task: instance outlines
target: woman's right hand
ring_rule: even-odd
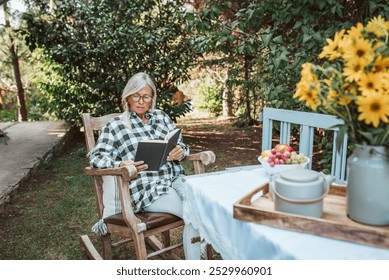
[[[143,161],[139,161],[135,162],[132,160],[125,160],[127,161],[123,161],[120,163],[120,167],[122,167],[128,165],[134,165],[137,169],[138,172],[145,170],[148,168],[148,165],[143,163],[145,162]]]

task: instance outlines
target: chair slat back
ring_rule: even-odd
[[[93,117],[88,113],[82,113],[82,119],[84,127],[84,131],[87,150],[87,153],[94,148],[96,144],[95,135],[96,131],[98,134],[104,126],[113,118],[121,114],[117,113],[106,115],[99,117]],[[103,215],[104,204],[103,203],[103,181],[101,176],[93,176],[92,181],[93,179],[93,187],[98,211],[99,219],[101,219]]]
[[[333,137],[333,145],[331,174],[336,177],[337,181],[340,183],[345,183],[346,177],[347,142],[348,142],[347,136],[346,134],[338,152],[336,142],[336,138],[339,132],[339,128],[334,126],[343,124],[344,122],[334,116],[321,114],[280,109],[270,108],[264,108],[263,112],[260,117],[263,122],[262,143],[262,150],[267,150],[272,148],[272,139],[273,121],[280,121],[280,143],[290,144],[291,130],[291,125],[296,124],[300,126],[299,151],[310,157],[311,160],[309,168],[311,168],[313,148],[314,132],[317,127],[326,130],[332,130],[334,134]]]
[[[83,123],[84,127],[85,139],[87,147],[87,152],[88,152],[95,147],[96,143],[95,136],[95,132],[100,132],[103,127],[113,118],[120,115],[120,113],[115,113],[98,117],[93,117],[88,113],[83,113],[82,116]]]

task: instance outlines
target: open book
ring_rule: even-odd
[[[145,171],[158,171],[161,167],[163,165],[167,162],[167,157],[172,149],[176,146],[178,141],[181,129],[175,129],[167,134],[164,140],[144,140],[139,142],[135,157],[135,161],[144,161],[148,165],[148,169]]]

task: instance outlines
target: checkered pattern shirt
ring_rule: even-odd
[[[153,140],[158,139],[162,140],[168,133],[176,128],[175,123],[171,121],[167,114],[160,110],[153,110],[153,112],[146,112],[147,124],[144,124],[139,116],[134,112],[126,112],[119,116],[114,118],[103,127],[96,145],[89,153],[90,165],[94,168],[112,168],[119,167],[121,162],[127,160],[134,160],[139,140],[140,141],[148,139]],[[138,212],[149,205],[158,198],[158,196],[168,192],[174,178],[180,174],[184,174],[183,168],[179,162],[173,161],[169,161],[158,170],[160,171],[145,171],[139,172],[138,177],[130,183],[130,194],[132,199],[134,212]],[[177,142],[183,149],[185,156],[189,154],[189,149],[182,141],[182,134]]]

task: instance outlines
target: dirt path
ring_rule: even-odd
[[[233,119],[203,118],[205,119],[186,119],[178,122],[177,125],[183,128],[183,133],[184,141],[190,148],[192,153],[207,150],[212,150],[216,155],[216,163],[212,166],[216,170],[223,169],[227,167],[233,167],[241,165],[259,164],[257,158],[260,154],[261,146],[261,129],[259,126],[240,128],[233,127]]]

